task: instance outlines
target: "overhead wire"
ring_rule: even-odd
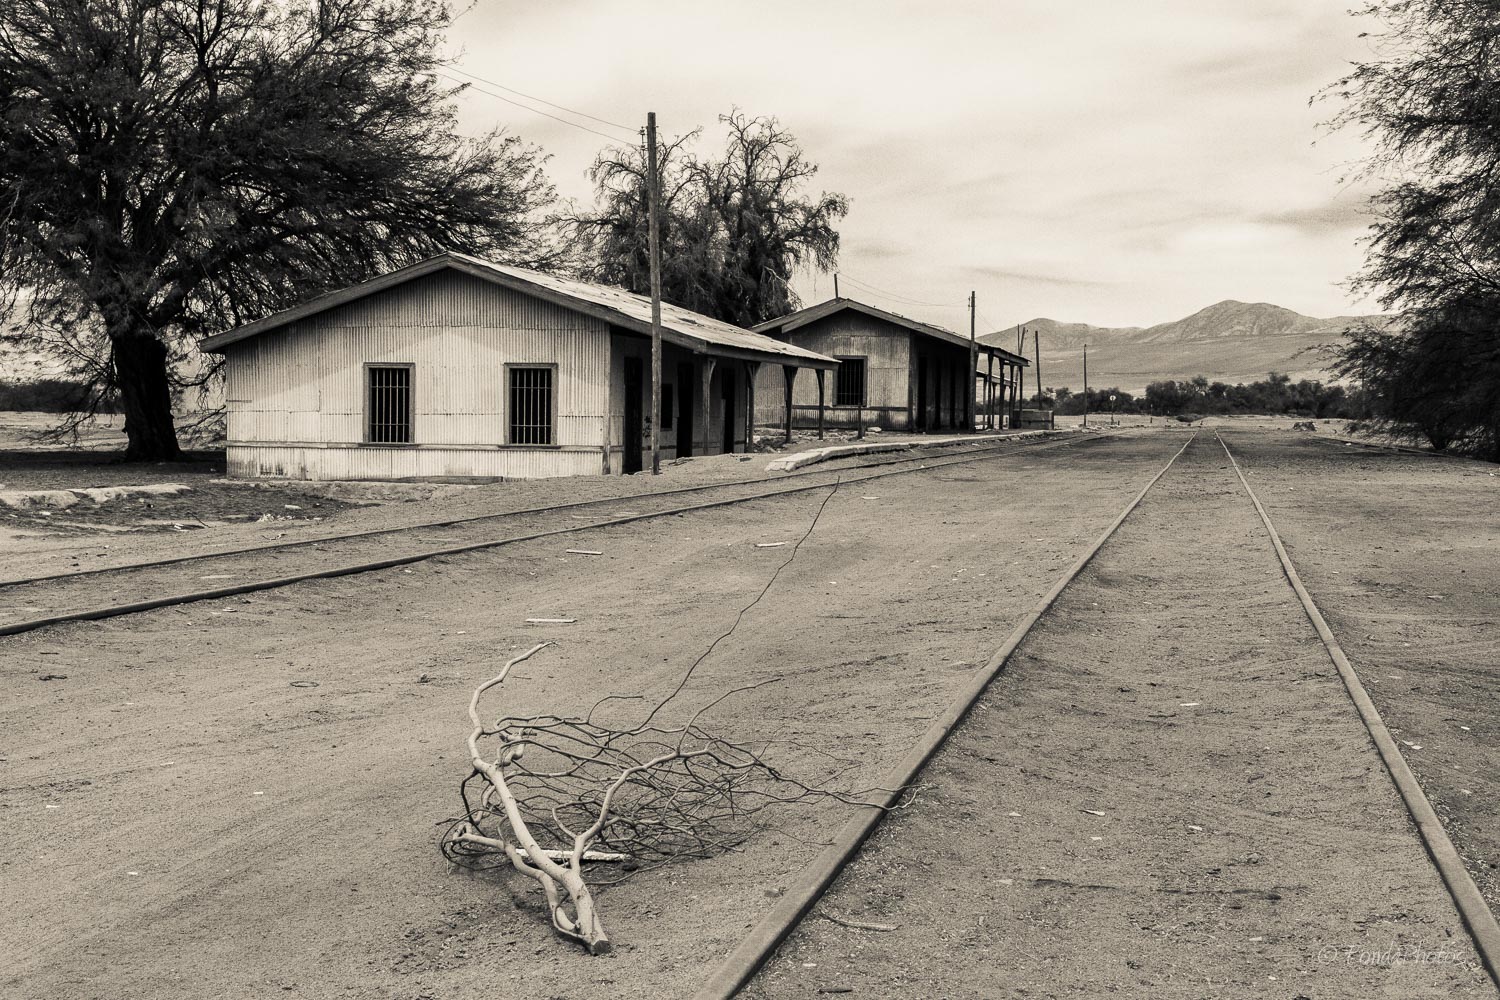
[[[558,110],[627,132],[633,136],[639,132],[639,128],[625,125],[584,112],[526,93],[471,72],[455,65],[450,65],[445,68],[470,78],[475,81],[548,106]]]
[[[1013,328],[1015,324],[1008,326],[1001,326],[996,324],[980,310],[977,314],[980,324],[989,329],[991,333],[998,333],[1005,332]]]
[[[591,133],[614,143],[625,141],[618,136],[609,134],[530,106],[480,86],[470,81],[457,78],[439,70],[432,72],[436,75],[512,105],[583,131]]]
[[[938,308],[967,308],[967,303],[961,304],[925,301],[894,293],[854,277],[842,271],[838,271],[839,278],[865,290],[905,304]]]
[[[621,142],[621,138],[531,106],[485,88],[493,87],[577,117],[584,118],[639,138],[641,130],[538,97],[489,79],[457,66],[448,66],[433,73],[448,80],[530,112],[614,142]],[[968,309],[968,302],[960,304],[922,300],[890,291],[840,271],[839,277],[867,292],[881,296],[903,304],[931,308]],[[446,71],[460,74],[469,79],[457,79]]]

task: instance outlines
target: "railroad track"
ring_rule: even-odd
[[[857,809],[824,850],[790,880],[790,887],[694,994],[694,1000],[729,1000],[741,991],[817,904],[861,849],[862,845],[976,704],[1040,619],[1203,432],[1195,432],[1016,626],[1006,640],[896,767],[879,781],[878,787],[894,790]],[[1417,829],[1422,845],[1436,868],[1491,978],[1500,986],[1500,927],[1421,787],[1410,770],[1350,662],[1304,586],[1272,520],[1226,442],[1213,433],[1258,514],[1283,569],[1284,576],[1321,641]]]
[[[37,617],[0,619],[0,636],[12,636],[68,622],[106,619],[156,609],[280,588],[300,582],[366,573],[469,552],[818,490],[840,481],[850,484],[974,463],[1002,455],[1067,447],[1104,438],[1090,436],[1044,440],[1036,445],[1007,438],[954,455],[919,455],[878,461],[840,469],[811,469],[770,480],[752,479],[462,517],[395,528],[373,529],[97,568],[0,581],[0,607],[49,612]],[[236,580],[211,587],[191,587],[206,580]],[[686,504],[672,502],[691,494],[705,498]],[[280,563],[285,571],[266,576],[267,567]],[[491,532],[502,521],[510,531],[498,536]],[[287,566],[304,554],[311,565]],[[433,533],[471,536],[437,538]],[[579,513],[586,510],[597,510],[602,516]]]

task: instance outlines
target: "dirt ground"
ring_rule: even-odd
[[[468,691],[510,653],[545,638],[559,641],[520,672],[510,710],[582,710],[603,692],[663,693],[786,557],[754,542],[798,537],[825,494],[818,492],[225,600],[0,640],[0,907],[8,916],[0,995],[30,998],[347,997],[665,997],[685,995],[788,885],[843,814],[831,805],[800,807],[738,854],[643,876],[602,896],[617,953],[594,960],[550,936],[530,887],[446,870],[434,846],[441,821],[455,812]],[[959,996],[1369,997],[1494,996],[1320,645],[1288,591],[1254,512],[1206,433],[1042,624],[975,716],[926,774],[919,806],[885,824],[825,907],[835,916],[900,925],[892,932],[851,930],[820,918],[807,922],[748,995]],[[793,771],[856,783],[881,776],[1054,579],[1191,432],[1158,427],[839,491],[799,556],[695,681],[687,707],[746,680],[786,678],[715,712],[726,735],[777,734]],[[1349,449],[1320,437],[1232,420],[1219,426],[1276,520],[1292,555],[1493,904],[1500,839],[1495,667],[1500,661],[1500,479],[1491,465]],[[426,500],[349,509],[345,525],[473,509],[472,492],[434,486]],[[525,617],[578,617],[576,626],[526,627]],[[141,537],[144,550],[206,536]],[[568,547],[603,548],[604,557],[567,556]]]
[[[580,711],[606,692],[661,694],[762,587],[786,551],[754,543],[797,538],[824,497],[821,492],[531,543],[371,574],[17,636],[0,644],[0,766],[0,902],[11,924],[0,960],[0,993],[28,998],[347,997],[663,997],[684,995],[787,885],[843,813],[831,805],[794,809],[742,853],[647,875],[603,894],[603,914],[619,950],[589,959],[545,929],[536,894],[508,880],[447,871],[434,845],[442,821],[456,813],[469,691],[509,654],[544,638],[559,642],[520,670],[505,706],[512,711]],[[785,680],[726,703],[714,713],[725,734],[783,738],[786,768],[818,779],[851,764],[850,784],[883,774],[1034,601],[1186,437],[1176,430],[1102,439],[1086,447],[1027,452],[838,492],[796,561],[694,678],[683,712],[735,684],[777,676]],[[526,626],[526,617],[577,617],[574,626]],[[566,555],[571,546],[603,549],[603,557]]]
[[[1291,433],[1223,433],[1276,524],[1295,565],[1361,677],[1493,909],[1500,908],[1500,717],[1494,707],[1500,704],[1500,468],[1489,463],[1352,448]]]
[[[993,447],[1007,454],[1041,454],[1057,447],[1075,450],[1102,446],[1103,436],[1063,436],[992,443],[979,453],[946,447],[927,456],[886,466],[859,464],[830,469],[818,464],[802,475],[720,482],[708,493],[691,486],[686,493],[667,483],[665,491],[617,496],[612,503],[517,512],[501,517],[446,524],[439,518],[431,526],[413,527],[399,532],[326,537],[290,548],[273,538],[268,544],[282,547],[223,552],[210,558],[196,550],[192,561],[143,566],[101,576],[87,572],[108,564],[102,555],[119,561],[123,546],[80,553],[58,569],[78,575],[10,585],[0,576],[0,625],[64,613],[75,613],[123,602],[134,602],[221,587],[237,586],[270,576],[284,577],[474,545],[487,546],[499,539],[528,537],[546,533],[568,532],[618,516],[640,516],[688,505],[750,497],[769,489],[811,490],[840,481],[864,494],[876,490],[892,475],[927,475],[926,464],[960,469],[975,461],[989,462]],[[372,520],[385,511],[378,507],[359,514],[362,521]],[[418,508],[432,521],[436,505],[430,502]],[[569,481],[555,479],[547,484],[555,492]],[[472,515],[473,509],[453,513]],[[877,454],[871,462],[888,458]]]
[[[911,809],[887,819],[821,904],[824,915],[887,928],[858,930],[821,917],[804,922],[744,995],[784,999],[834,991],[855,996],[1030,997],[1088,996],[1346,998],[1495,997],[1465,930],[1319,640],[1282,575],[1266,533],[1212,433],[1204,433],[1026,639],[1009,667],[921,777],[924,794]],[[1244,434],[1262,455],[1277,456],[1301,441]],[[1335,468],[1351,459],[1314,440],[1303,446]],[[1321,481],[1303,474],[1297,492],[1321,493]]]
[[[97,486],[178,483],[191,489],[180,496],[132,498],[95,505],[86,501],[63,510],[0,508],[0,580],[84,568],[99,568],[145,559],[210,552],[271,542],[323,537],[355,530],[401,527],[445,519],[582,500],[632,496],[667,489],[782,477],[764,468],[778,452],[704,457],[665,465],[659,477],[647,475],[491,482],[365,482],[225,481],[222,452],[193,453],[178,463],[122,463],[113,448],[121,443],[108,436],[85,450],[27,449],[24,431],[44,415],[0,415],[0,464],[0,490],[78,489]],[[842,440],[831,431],[825,441],[800,431],[786,452],[806,450]],[[848,459],[816,466],[831,469],[859,467],[868,460]],[[921,440],[913,436],[887,435],[886,440]]]

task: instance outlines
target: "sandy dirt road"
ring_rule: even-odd
[[[832,806],[794,811],[744,853],[647,876],[604,894],[603,911],[619,950],[602,960],[585,957],[544,929],[537,896],[510,882],[446,871],[434,845],[440,821],[456,812],[468,691],[508,654],[545,638],[559,643],[524,666],[507,707],[580,711],[605,692],[663,693],[758,590],[784,555],[753,543],[797,538],[824,497],[815,493],[215,602],[30,633],[0,643],[0,907],[8,924],[0,957],[0,995],[31,998],[346,997],[627,997],[684,995],[764,910],[843,814]],[[881,775],[1053,580],[1185,439],[1176,430],[1108,439],[1100,444],[894,478],[834,496],[797,561],[695,678],[686,706],[746,681],[781,675],[788,680],[725,704],[716,716],[727,735],[770,734],[786,740],[787,766],[815,776],[835,769],[824,752],[857,766],[847,780]],[[525,617],[577,617],[574,627],[527,627]],[[582,542],[605,556],[566,556]]]
[[[1500,718],[1494,706],[1500,705],[1500,468],[1489,463],[1366,450],[1291,434],[1222,433],[1273,518],[1298,569],[1351,659],[1493,909],[1500,908]]]
[[[190,561],[49,579],[28,584],[0,572],[0,625],[107,606],[252,584],[258,581],[420,555],[548,532],[572,533],[585,526],[621,517],[637,517],[692,506],[736,501],[765,492],[818,490],[839,480],[865,494],[893,476],[916,474],[940,465],[959,469],[977,458],[988,462],[997,449],[1007,452],[1095,446],[1102,439],[1085,436],[1067,436],[1046,440],[991,441],[978,448],[942,448],[915,455],[870,455],[857,464],[826,468],[817,464],[805,472],[721,483],[660,483],[656,492],[576,499],[561,481],[551,481],[554,508],[516,506],[511,513],[497,514],[484,509],[483,500],[447,515],[464,521],[368,534],[365,526],[378,512],[350,512],[339,521],[348,537],[329,537],[313,542],[212,555],[193,552]],[[621,487],[642,490],[642,480],[631,476]],[[424,505],[427,521],[442,521],[444,516]],[[89,570],[107,569],[95,562]]]
[[[81,462],[78,457],[0,451],[0,487],[56,489],[143,483],[179,483],[191,490],[174,497],[136,497],[95,506],[85,501],[65,510],[0,508],[0,580],[111,567],[138,561],[316,539],[362,530],[402,529],[455,518],[490,515],[566,503],[624,500],[665,490],[717,486],[743,481],[773,483],[797,479],[765,468],[779,454],[810,449],[824,442],[800,440],[784,452],[708,456],[665,465],[661,475],[605,476],[495,482],[348,482],[310,483],[281,480],[224,480],[208,460],[167,465],[105,461]],[[920,448],[903,455],[878,455],[840,459],[809,467],[815,472],[855,468],[907,456],[946,459],[972,448],[1067,447],[1081,435],[1062,433],[1044,438],[1006,434],[974,437],[974,445]],[[34,465],[51,463],[44,479],[26,475]]]
[[[766,999],[819,995],[952,997],[1375,998],[1495,997],[1466,932],[1325,652],[1282,575],[1263,527],[1212,433],[1203,433],[1033,631],[1002,676],[923,774],[924,797],[884,823],[821,904],[835,918],[894,927],[884,931],[851,928],[818,916],[804,922],[743,995]]]

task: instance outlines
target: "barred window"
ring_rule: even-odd
[[[509,370],[509,407],[510,443],[520,445],[549,445],[553,443],[553,369],[549,367],[528,367],[512,366]]]
[[[865,357],[853,358],[840,357],[836,376],[834,406],[864,407],[866,403],[866,361]]]
[[[390,444],[412,444],[412,367],[408,365],[372,365],[367,368],[367,441],[371,443]]]

